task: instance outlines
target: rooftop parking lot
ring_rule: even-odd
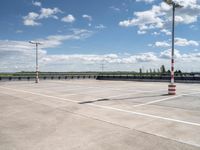
[[[168,83],[150,82],[116,81],[102,81],[85,79],[87,80],[43,81],[36,85],[33,81],[22,81],[0,82],[0,150],[152,150],[200,150],[200,84],[177,84],[177,95],[173,96],[167,95]]]

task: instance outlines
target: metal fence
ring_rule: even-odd
[[[132,81],[130,80],[137,81],[152,81],[157,82],[155,81],[162,82],[169,82],[170,80],[170,74],[163,74],[159,73],[149,74],[141,73],[113,72],[109,72],[99,73],[95,72],[83,73],[59,73],[48,72],[44,73],[40,73],[40,77],[39,75],[40,80],[62,80],[81,79],[88,79],[107,80],[127,80]],[[35,74],[33,73],[16,73],[14,74],[4,74],[1,76],[0,77],[0,81],[19,81],[23,80],[24,82],[25,80],[28,81],[35,80]],[[178,82],[185,82],[200,83],[200,74],[198,73],[183,73],[179,74],[175,74],[175,81]]]

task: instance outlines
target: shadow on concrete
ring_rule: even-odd
[[[103,101],[109,101],[113,99],[108,99],[104,98],[106,99],[99,99],[91,101],[86,101],[78,103],[81,104],[85,104],[98,102]]]

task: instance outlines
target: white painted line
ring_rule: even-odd
[[[114,125],[116,125],[124,128],[133,129],[131,128],[127,126],[121,125],[120,123],[116,123],[111,121],[101,119],[98,117],[96,117],[88,115],[78,113],[65,110],[61,109],[59,108],[61,107],[55,107],[56,109],[68,112],[68,113],[72,113],[73,114],[85,117],[92,119],[93,119],[107,123]],[[188,142],[182,141],[180,139],[180,141],[176,139],[172,139],[174,140],[182,143],[189,144],[199,147],[200,147],[200,145],[192,143],[193,144],[189,143],[186,143]],[[36,101],[24,98],[21,98],[27,101],[33,102],[36,103],[47,106],[51,106],[43,103],[36,102]],[[162,136],[158,134],[159,135],[155,134],[156,135],[162,137],[169,139],[169,137],[165,136],[162,135]],[[5,95],[13,96],[14,95],[8,94]],[[100,106],[98,105],[94,107],[98,107],[97,106],[99,107]],[[20,97],[15,96],[15,97],[20,98]],[[119,111],[119,109],[116,110]],[[134,131],[135,129],[133,127]],[[1,90],[0,92],[2,92]],[[91,103],[90,105],[92,105]],[[129,111],[128,113],[130,113]],[[170,121],[172,121],[171,119]],[[192,125],[194,125],[193,123]],[[138,131],[140,131],[139,129]]]
[[[27,93],[40,96],[51,98],[53,98],[66,101],[75,103],[79,103],[82,101],[78,101],[64,98],[53,96],[48,95],[39,93],[32,92],[23,90],[19,90],[6,87],[4,87],[0,86],[0,88],[6,89],[19,92]]]
[[[22,99],[26,101],[34,102],[35,103],[47,106],[51,106],[52,107],[51,105],[42,103],[32,99],[30,99],[26,97],[21,97],[11,94],[5,93],[1,91],[0,92],[0,93],[5,95],[10,96],[17,98]],[[67,106],[66,103],[66,101],[59,101],[54,99],[51,99],[47,101],[54,101],[64,104],[66,104],[61,106]],[[56,109],[60,107],[55,106],[57,107],[54,106],[53,108],[57,108]]]
[[[190,122],[181,120],[175,119],[164,117],[159,116],[155,115],[148,114],[144,113],[136,112],[137,111],[132,111],[121,109],[108,106],[104,106],[95,104],[87,104],[93,106],[100,108],[112,110],[123,112],[131,114],[143,116],[157,119],[165,120],[175,122],[189,125],[198,126],[200,127],[200,124],[198,123]]]
[[[200,124],[198,123],[191,122],[175,119],[164,117],[159,116],[155,115],[148,114],[144,113],[136,112],[137,111],[132,111],[116,108],[108,106],[104,106],[95,104],[88,103],[90,104],[86,104],[92,106],[99,108],[111,110],[127,113],[136,115],[148,117],[153,118],[169,121],[176,122],[176,123],[180,123],[188,125],[199,126],[200,128]],[[46,97],[53,98],[57,99],[71,102],[76,103],[76,104],[81,102],[82,101],[78,101],[67,99],[54,96],[47,95],[38,93],[28,92],[30,91],[18,90],[14,89],[0,86],[0,88],[16,91],[20,92],[29,93],[35,95]]]
[[[180,97],[185,96],[197,94],[199,94],[200,92],[196,92],[192,93],[184,94],[173,96],[172,96],[158,100],[152,101],[149,102],[136,105],[134,105],[134,107],[138,107],[147,105],[154,104],[156,103],[165,101]]]

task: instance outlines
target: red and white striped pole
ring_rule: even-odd
[[[176,93],[176,85],[173,83],[175,83],[174,78],[174,62],[175,64],[174,57],[174,36],[175,20],[175,9],[177,8],[181,8],[182,6],[177,3],[176,3],[172,0],[164,0],[167,4],[172,5],[173,9],[172,22],[172,46],[171,61],[171,83],[168,87],[168,94],[171,95],[175,95]]]
[[[174,30],[175,26],[174,28],[175,24],[175,10],[176,4],[174,3],[172,3],[173,8],[172,23],[172,45],[171,60],[171,83],[172,84],[168,85],[168,94],[171,95],[175,95],[176,93],[176,85],[174,83],[174,62],[175,64],[174,57]]]

